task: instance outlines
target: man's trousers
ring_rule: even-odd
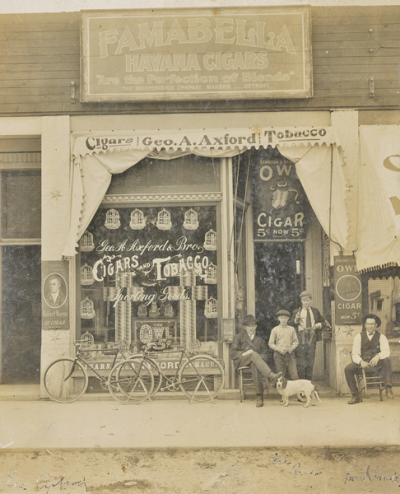
[[[287,353],[283,355],[276,351],[274,351],[274,359],[277,373],[282,372],[283,377],[288,369],[290,376],[292,380],[298,380],[299,378],[297,370],[296,358],[294,353],[290,354]]]
[[[297,364],[297,371],[299,379],[303,379],[312,380],[313,371],[315,355],[316,345],[315,341],[310,344],[299,344],[295,351],[296,358]]]
[[[386,358],[387,359],[379,360],[378,364],[374,367],[368,367],[364,369],[367,374],[373,374],[379,372],[381,369],[383,372],[383,379],[385,386],[392,386],[392,373],[390,359]],[[358,394],[358,390],[355,375],[361,370],[361,366],[353,362],[345,367],[345,374],[346,380],[352,394],[354,395]]]
[[[252,373],[253,380],[255,388],[257,394],[263,394],[263,388],[264,390],[263,381],[263,377],[267,378],[271,372],[271,370],[269,367],[259,354],[253,351],[252,353],[241,357],[239,367],[250,365]]]

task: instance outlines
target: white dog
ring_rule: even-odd
[[[315,397],[321,402],[317,392],[314,385],[311,381],[307,380],[300,380],[288,381],[285,377],[280,377],[276,382],[276,387],[278,391],[282,396],[283,406],[289,406],[289,397],[293,395],[306,395],[307,401],[304,407],[307,408],[312,401],[311,405],[315,405]]]

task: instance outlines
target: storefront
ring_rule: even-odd
[[[104,351],[122,340],[127,353],[139,352],[142,344],[154,339],[186,344],[190,350],[214,355],[225,367],[225,388],[236,388],[236,378],[229,356],[230,344],[246,313],[257,315],[260,335],[268,341],[278,308],[293,310],[299,306],[299,293],[306,289],[329,324],[317,349],[313,378],[343,393],[347,392],[342,368],[349,362],[352,339],[360,329],[360,315],[370,310],[391,313],[384,320],[394,336],[397,325],[398,272],[386,284],[360,273],[399,260],[397,241],[390,232],[397,228],[397,215],[389,226],[378,219],[367,223],[373,212],[363,215],[368,185],[359,145],[364,141],[362,126],[373,132],[373,111],[363,113],[352,106],[335,110],[334,98],[318,106],[321,75],[315,76],[322,56],[316,41],[314,64],[311,49],[311,8],[255,9],[227,9],[219,19],[206,10],[150,12],[89,12],[75,15],[72,24],[81,18],[82,56],[81,84],[70,80],[67,109],[50,112],[33,111],[27,116],[1,116],[0,132],[3,137],[31,138],[41,144],[41,239],[22,239],[25,246],[41,244],[42,280],[36,291],[42,298],[40,375],[54,358],[74,355],[74,340],[85,338],[94,350],[90,365],[106,374],[110,362]],[[346,280],[338,283],[336,271],[353,269],[362,289],[360,293]],[[380,223],[389,236],[380,235],[382,245],[370,245],[371,225]],[[174,355],[160,356],[160,364],[164,370],[175,369]],[[318,35],[329,16],[320,11],[314,20]],[[9,329],[3,320],[3,354]],[[69,32],[68,15],[63,15],[65,32]],[[395,191],[387,199],[397,208]],[[386,128],[381,135],[396,143]],[[391,115],[381,115],[381,122],[389,123]],[[4,260],[8,244],[2,243]]]

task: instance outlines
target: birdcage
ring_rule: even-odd
[[[147,315],[147,309],[144,305],[140,305],[138,309],[138,317],[147,317],[148,313]]]
[[[217,282],[217,266],[212,263],[211,262],[207,268],[206,267],[205,274],[205,282],[208,284],[216,284]]]
[[[185,229],[190,230],[195,230],[197,229],[199,225],[198,216],[197,212],[192,209],[189,209],[189,210],[185,212],[183,225]]]
[[[170,230],[172,226],[171,220],[171,216],[170,212],[165,209],[162,209],[158,214],[157,218],[157,222],[156,225],[159,230]]]
[[[157,308],[157,304],[155,301],[151,303],[151,305],[149,313],[149,317],[157,317],[160,315],[160,311],[158,307]]]
[[[205,235],[205,239],[204,246],[205,250],[210,251],[215,251],[217,248],[217,236],[216,232],[211,229]]]
[[[218,312],[217,301],[215,298],[211,297],[206,301],[205,305],[205,309],[204,313],[207,318],[215,318],[218,316]]]
[[[138,209],[135,209],[135,210],[131,212],[131,218],[130,225],[131,229],[136,230],[140,230],[144,228],[145,226],[145,220],[144,215],[142,211]]]
[[[120,226],[120,218],[119,213],[116,209],[111,209],[107,211],[106,216],[105,226],[109,229],[118,229]]]
[[[82,342],[81,347],[82,350],[88,349],[92,347],[94,344],[94,336],[87,331],[81,337]]]
[[[85,264],[81,269],[80,271],[81,285],[92,285],[94,281],[93,269],[87,264]]]
[[[167,317],[174,317],[174,313],[173,308],[171,304],[167,304],[164,308],[164,316]]]
[[[80,250],[83,252],[89,252],[93,250],[94,248],[93,238],[93,234],[87,231],[86,231],[82,237],[80,241]]]
[[[94,302],[87,297],[81,302],[81,318],[84,319],[92,319],[95,317]]]

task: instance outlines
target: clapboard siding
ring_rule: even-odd
[[[312,8],[312,38],[314,97],[307,100],[217,101],[211,105],[207,102],[109,103],[83,104],[79,102],[80,58],[80,13],[0,15],[0,115],[56,114],[147,113],[239,111],[243,110],[256,111],[302,110],[344,108],[372,109],[377,108],[399,108],[400,90],[398,66],[400,62],[400,6],[377,7],[324,7]],[[76,82],[76,102],[71,103],[71,81]],[[369,89],[369,79],[374,78],[375,96],[371,97]]]

